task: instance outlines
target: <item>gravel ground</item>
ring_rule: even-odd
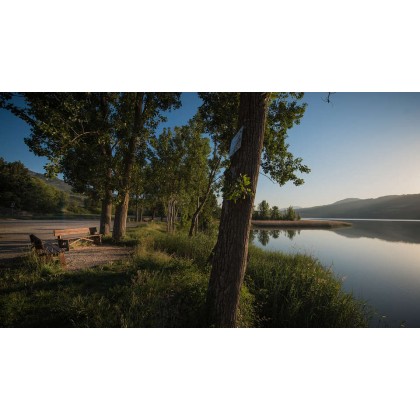
[[[96,246],[94,245],[90,246],[71,248],[69,252],[65,252],[66,263],[67,265],[67,270],[71,271],[93,267],[107,264],[114,261],[119,261],[127,258],[133,253],[133,248],[107,245]]]

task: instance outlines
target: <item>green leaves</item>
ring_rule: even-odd
[[[261,166],[264,172],[281,185],[291,181],[297,186],[303,184],[304,180],[297,175],[297,173],[309,173],[310,169],[302,163],[302,158],[295,158],[289,150],[289,144],[286,143],[287,131],[299,123],[305,112],[307,104],[301,102],[303,98],[304,93],[272,92],[270,96],[267,115],[264,140],[264,146]],[[237,130],[237,122],[239,107],[239,93],[198,93],[203,102],[200,108],[200,113],[203,119],[206,132],[210,134],[218,148],[220,156],[226,156],[230,142]]]
[[[252,196],[252,193],[250,177],[245,174],[240,174],[237,179],[230,183],[226,181],[223,190],[224,195],[224,199],[232,201],[235,203],[239,200],[245,199],[250,196]]]
[[[302,164],[302,158],[295,158],[288,149],[290,145],[286,143],[287,131],[292,128],[295,124],[298,125],[306,109],[306,103],[298,103],[303,97],[303,93],[277,93],[273,97],[268,109],[267,122],[265,133],[262,163],[261,165],[264,172],[281,185],[291,181],[297,186],[302,185],[305,181],[296,175],[297,172],[309,174],[310,170],[306,165]]]

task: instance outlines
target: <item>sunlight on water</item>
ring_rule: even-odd
[[[334,230],[267,231],[257,230],[253,232],[254,244],[265,249],[293,253],[302,253],[310,255],[320,260],[324,266],[329,267],[343,280],[343,289],[366,301],[378,312],[370,324],[374,326],[400,326],[403,322],[406,327],[420,327],[420,248],[418,231],[420,224],[416,223],[410,226],[409,222],[402,222],[402,226],[394,222],[382,222],[372,223],[367,222],[354,222],[353,227]]]

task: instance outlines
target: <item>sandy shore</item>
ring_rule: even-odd
[[[344,227],[350,227],[351,223],[341,221],[319,220],[302,220],[294,221],[272,220],[252,220],[252,228],[276,228],[280,229],[285,228],[291,228],[308,229],[312,228],[319,229],[330,229]]]

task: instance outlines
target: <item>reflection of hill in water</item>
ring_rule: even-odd
[[[351,221],[353,227],[333,230],[334,233],[350,238],[374,238],[386,241],[393,242],[420,243],[420,222],[381,221],[368,220],[364,221]]]

